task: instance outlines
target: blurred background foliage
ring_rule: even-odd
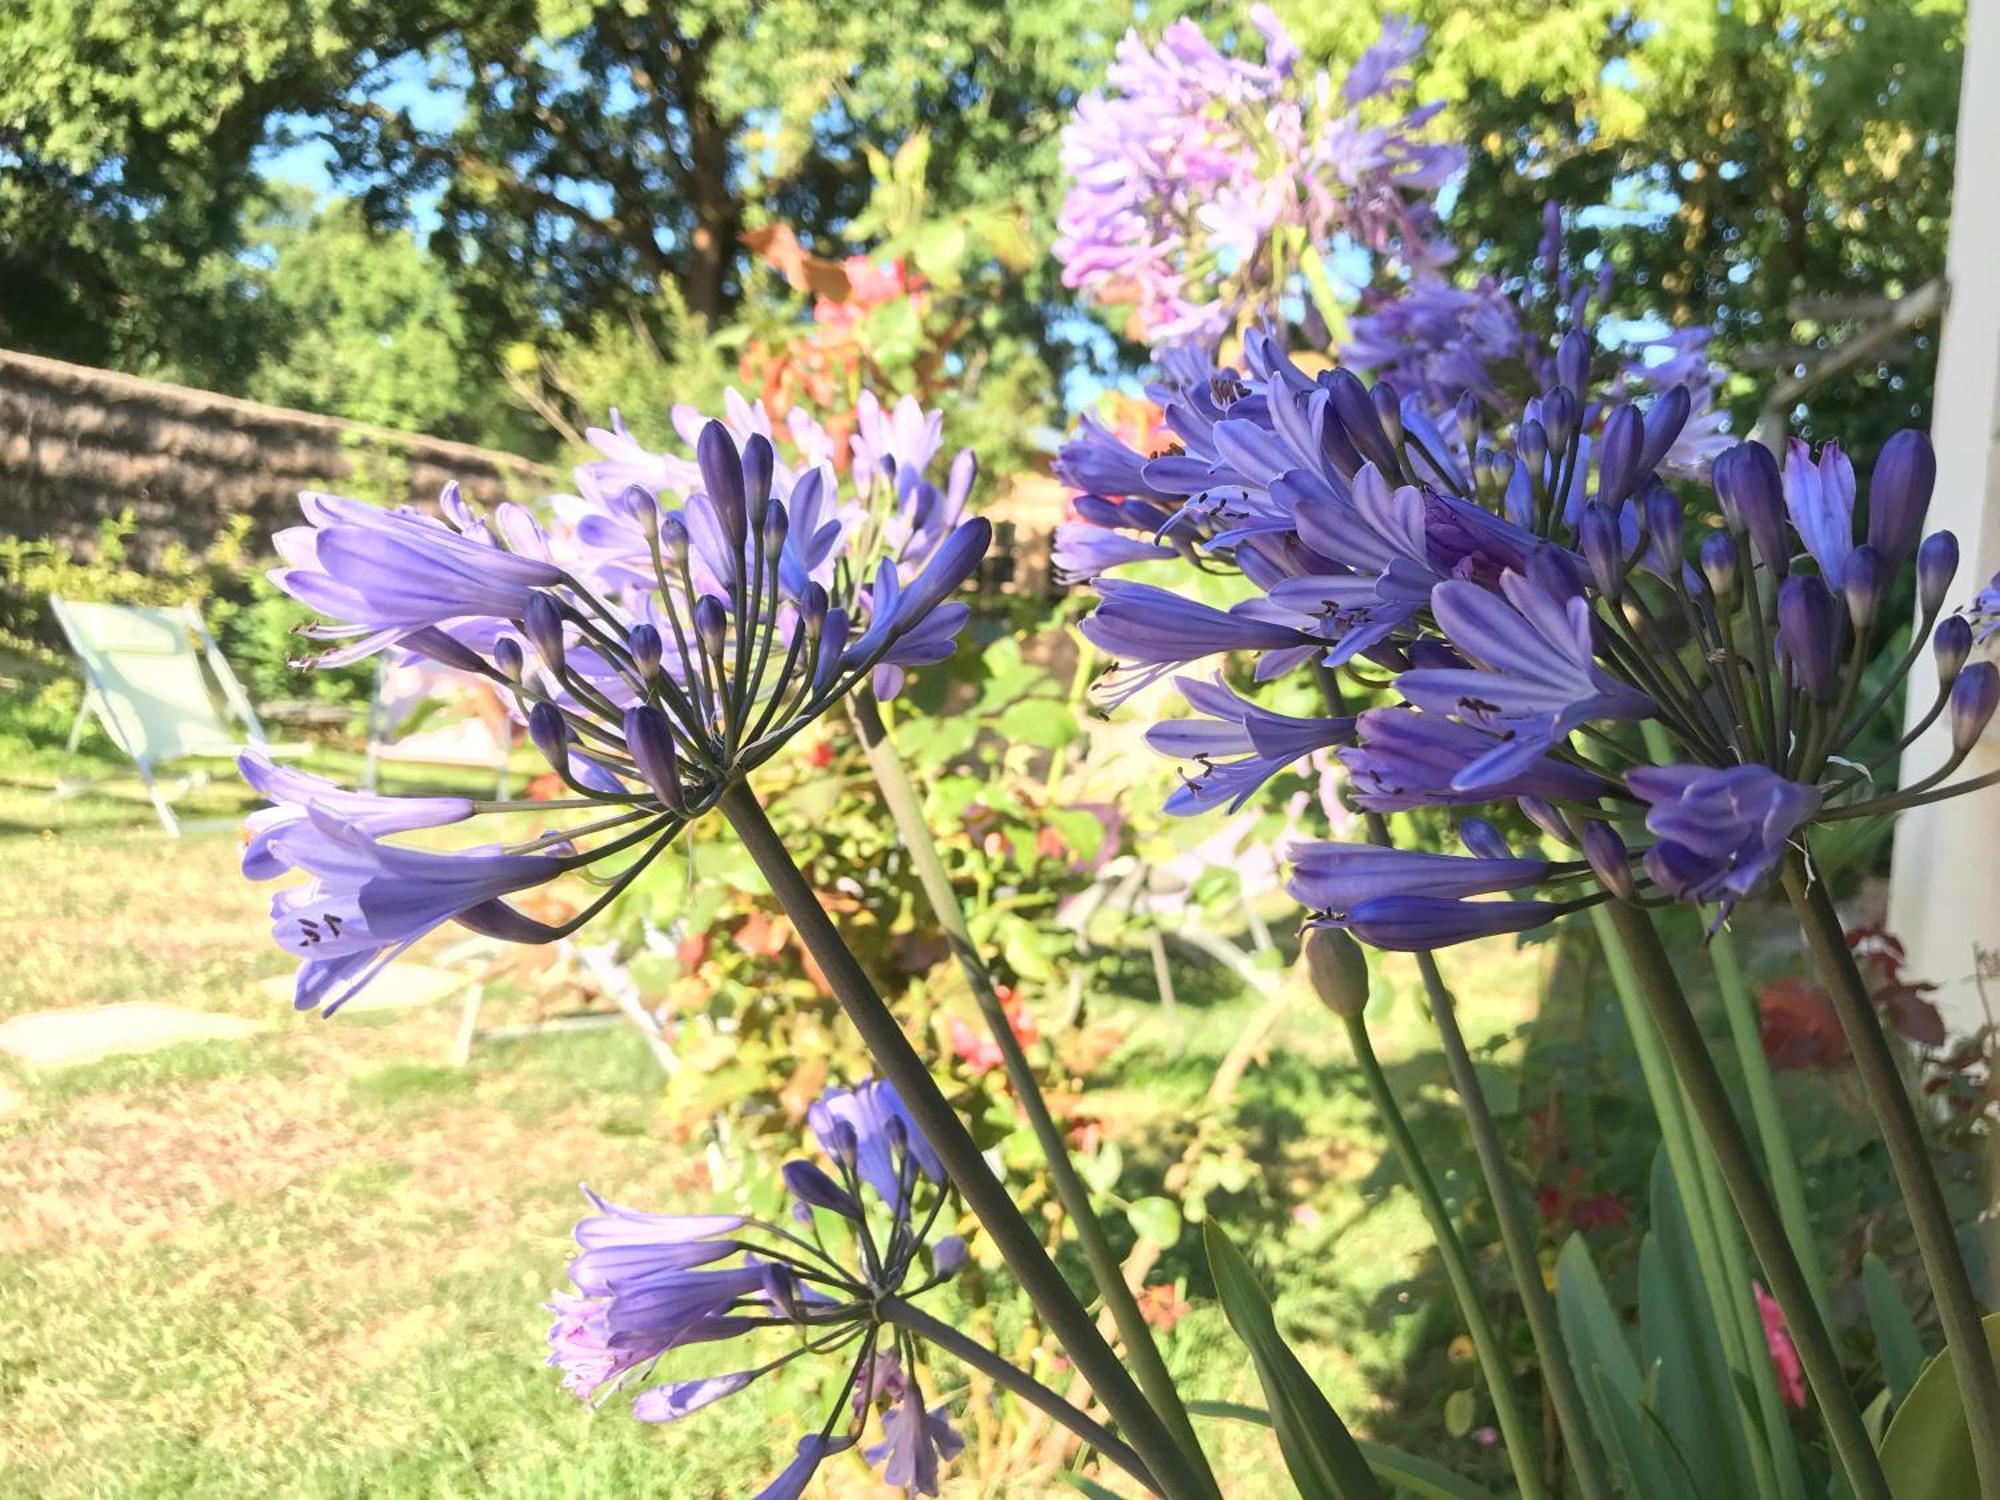
[[[674,6],[318,0],[279,10],[238,0],[27,1],[0,34],[0,344],[550,456],[559,434],[605,407],[706,399],[725,380],[762,387],[783,344],[802,393],[815,373],[795,342],[831,307],[857,308],[804,276],[805,264],[861,257],[914,293],[849,316],[871,383],[951,397],[956,432],[999,467],[1142,355],[1071,306],[1045,253],[1060,188],[1057,131],[1130,22],[1160,23],[1127,0],[907,1],[830,8],[803,0],[706,0]],[[1743,431],[1767,382],[1791,372],[1942,270],[1963,20],[1959,0],[1594,0],[1559,8],[1518,0],[1276,5],[1314,60],[1352,60],[1394,8],[1431,27],[1417,89],[1450,105],[1443,128],[1475,151],[1447,210],[1467,271],[1518,272],[1529,264],[1545,198],[1576,210],[1573,252],[1602,248],[1619,267],[1616,313],[1640,321],[1713,324]],[[1875,434],[1926,415],[1935,336],[1924,326],[1810,395],[1795,421],[1869,452]],[[1243,6],[1189,7],[1218,35],[1243,26]]]

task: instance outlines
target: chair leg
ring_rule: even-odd
[[[469,987],[462,1006],[460,1019],[453,1046],[452,1061],[455,1066],[463,1067],[469,1065],[473,1046],[478,1034],[478,1023],[483,1000],[483,984],[475,981]]]
[[[149,762],[143,759],[136,762],[144,786],[165,831],[171,837],[179,837],[180,831],[177,820],[159,787]]]

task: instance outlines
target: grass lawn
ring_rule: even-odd
[[[302,1019],[265,985],[290,965],[268,942],[262,892],[240,879],[232,821],[247,805],[225,776],[190,799],[188,836],[165,838],[131,783],[52,805],[45,766],[0,771],[0,1015],[141,999],[255,1020],[253,1036],[37,1072],[0,1065],[0,1413],[0,1493],[45,1496],[742,1496],[776,1468],[819,1399],[804,1376],[769,1400],[749,1394],[664,1431],[580,1408],[543,1365],[544,1299],[559,1280],[582,1178],[612,1198],[650,1207],[707,1207],[712,1192],[700,1144],[674,1138],[655,1119],[658,1076],[637,1036],[621,1028],[481,1048],[465,1070],[449,1065],[456,1005]],[[1217,1193],[1242,1241],[1267,1241],[1283,1326],[1353,1423],[1473,1472],[1496,1472],[1477,1432],[1491,1413],[1478,1393],[1472,1433],[1447,1438],[1443,1404],[1478,1385],[1412,1199],[1381,1164],[1381,1141],[1327,1018],[1301,998],[1234,1091],[1228,1133],[1196,1144],[1191,1123],[1220,1063],[1262,1002],[1189,965],[1173,1032],[1143,997],[1126,999],[1127,1041],[1093,1084],[1126,1158],[1121,1194],[1156,1192],[1183,1156],[1234,1179]],[[1204,1288],[1191,1229],[1154,1274],[1192,1284],[1195,1304],[1169,1336],[1170,1357],[1200,1396],[1257,1401],[1256,1386]],[[1455,1143],[1457,1111],[1414,999],[1414,975],[1392,967],[1381,1045],[1420,1127]],[[1475,1033],[1509,1030],[1531,1012],[1545,952],[1494,946],[1453,955]],[[1231,1495],[1283,1486],[1267,1434],[1232,1424],[1213,1433]],[[1022,1495],[997,1445],[948,1479],[948,1493]],[[858,1461],[830,1470],[824,1494],[879,1494]]]

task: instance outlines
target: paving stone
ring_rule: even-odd
[[[0,1051],[35,1066],[60,1066],[88,1062],[112,1055],[147,1052],[182,1043],[244,1039],[259,1030],[259,1023],[236,1017],[146,1002],[125,1002],[101,1006],[52,1010],[22,1014],[0,1025]]]

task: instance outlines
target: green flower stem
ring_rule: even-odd
[[[1501,1138],[1456,1015],[1456,1003],[1431,952],[1422,950],[1415,955],[1446,1061],[1466,1118],[1516,1290],[1521,1299],[1540,1367],[1579,1493],[1587,1500],[1610,1496],[1610,1484],[1592,1437],[1591,1426],[1537,1254],[1537,1235],[1515,1185]],[[1390,842],[1385,820],[1378,814],[1367,815],[1369,840],[1385,846]]]
[[[1660,1127],[1669,1167],[1689,1225],[1703,1288],[1731,1372],[1755,1391],[1756,1411],[1750,1414],[1768,1439],[1749,1443],[1759,1495],[1802,1500],[1804,1487],[1794,1447],[1781,1437],[1788,1421],[1770,1362],[1747,1263],[1733,1223],[1726,1192],[1707,1142],[1692,1129],[1687,1101],[1606,906],[1590,911]]]
[[[1831,1319],[1825,1296],[1828,1283],[1820,1260],[1799,1168],[1776,1091],[1775,1076],[1763,1047],[1757,1002],[1748,984],[1734,939],[1725,927],[1716,927],[1707,945],[1733,1038],[1767,1172],[1796,1257],[1811,1286],[1823,1318]],[[1712,920],[1715,914],[1705,909],[1704,916]]]
[[[1783,1312],[1810,1388],[1816,1397],[1836,1455],[1857,1500],[1890,1500],[1890,1491],[1861,1414],[1846,1383],[1837,1352],[1790,1245],[1782,1219],[1759,1171],[1756,1151],[1747,1138],[1650,917],[1641,908],[1615,900],[1606,909],[1696,1117],[1703,1123],[1719,1170],[1775,1298]]]
[[[1356,1058],[1372,1100],[1390,1136],[1392,1147],[1429,1223],[1491,1394],[1496,1418],[1523,1500],[1547,1500],[1539,1463],[1512,1388],[1512,1377],[1507,1358],[1492,1326],[1474,1278],[1472,1263],[1372,1046],[1364,1017],[1356,1015],[1343,1018]]]
[[[1152,1407],[1048,1255],[1036,1233],[1009,1196],[875,988],[849,950],[746,783],[737,780],[722,793],[717,804],[780,901],[846,1015],[860,1033],[881,1073],[896,1089],[958,1189],[993,1240],[1048,1327],[1146,1463],[1156,1490],[1169,1500],[1205,1500],[1207,1490],[1189,1466],[1171,1432]]]
[[[1055,1392],[980,1343],[897,1295],[883,1298],[878,1309],[889,1322],[945,1350],[1052,1418],[1151,1490],[1158,1488],[1137,1454],[1097,1422]]]
[[[1863,1088],[1890,1155],[1960,1382],[1982,1497],[2000,1497],[2000,1380],[1982,1325],[1981,1312],[1917,1114],[1864,981],[1847,946],[1844,929],[1825,884],[1812,876],[1801,853],[1789,851],[1784,870],[1784,885],[1842,1025]]]
[[[966,914],[932,837],[906,766],[894,748],[873,694],[864,690],[850,698],[853,716],[874,775],[938,923],[952,949],[1002,1057],[1009,1083],[1031,1126],[1046,1161],[1054,1189],[1073,1226],[1098,1292],[1111,1312],[1136,1379],[1156,1411],[1174,1431],[1191,1464],[1206,1477],[1210,1494],[1220,1496],[1174,1383],[1093,1206],[997,993],[989,970],[971,934]]]
[[[1755,1427],[1750,1430],[1748,1446],[1759,1494],[1781,1496],[1785,1500],[1805,1500],[1804,1479],[1788,1434],[1789,1420],[1778,1385],[1754,1291],[1752,1273],[1715,1157],[1704,1142],[1698,1142],[1698,1161],[1705,1200],[1723,1270],[1721,1293],[1736,1317],[1745,1366],[1742,1370],[1756,1397]]]

